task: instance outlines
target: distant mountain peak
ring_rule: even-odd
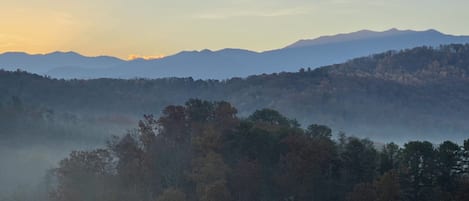
[[[435,29],[429,29],[423,32],[435,33],[439,34],[443,34],[443,33]]]
[[[20,55],[26,55],[24,56],[29,55],[30,55],[30,54],[23,52],[12,51],[10,52],[5,52],[1,54],[0,55],[5,56]]]
[[[348,33],[344,33],[333,35],[321,36],[317,38],[313,39],[303,39],[296,42],[286,47],[287,48],[306,47],[304,46],[320,45],[345,42],[350,41],[359,40],[376,38],[394,36],[405,34],[420,33],[424,33],[443,34],[435,29],[430,29],[425,31],[401,30],[396,28],[392,28],[384,31],[374,31],[366,29],[361,30],[354,32]]]
[[[81,56],[79,57],[84,56],[76,52],[72,51],[55,51],[47,54],[42,54],[43,56],[52,55],[63,56],[61,55],[72,56]]]
[[[52,52],[47,54],[78,54],[78,53],[71,51],[56,51]]]
[[[411,30],[401,30],[396,28],[392,28],[390,29],[389,29],[385,31],[382,32],[387,33],[397,33],[404,32],[413,31]],[[378,31],[377,33],[379,33]]]

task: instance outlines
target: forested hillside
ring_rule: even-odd
[[[469,109],[469,79],[467,75],[469,68],[469,45],[449,45],[436,48],[422,47],[396,52],[389,52],[351,60],[343,64],[328,66],[313,70],[303,69],[296,73],[278,73],[223,80],[195,80],[191,78],[139,79],[122,80],[116,79],[72,80],[58,80],[18,71],[14,72],[0,71],[0,98],[4,101],[16,97],[27,104],[37,105],[56,111],[62,111],[76,114],[118,116],[127,116],[131,119],[142,114],[153,114],[158,115],[165,105],[182,103],[190,98],[200,98],[210,100],[227,100],[238,108],[241,116],[246,116],[257,109],[270,108],[278,110],[287,116],[296,118],[301,123],[315,122],[330,125],[332,128],[356,135],[370,137],[374,140],[395,140],[422,139],[437,140],[448,139],[461,140],[469,131],[467,120]]]
[[[226,102],[210,102],[191,99],[183,105],[171,105],[165,108],[161,117],[146,116],[138,125],[138,129],[122,137],[110,140],[107,147],[90,151],[76,151],[60,162],[59,167],[53,170],[50,194],[53,201],[85,200],[90,201],[110,200],[117,201],[137,200],[146,201],[283,201],[309,201],[313,200],[342,201],[463,201],[468,199],[469,185],[469,139],[459,145],[450,141],[435,145],[427,141],[415,141],[407,142],[401,147],[393,143],[377,146],[369,140],[342,135],[335,141],[332,137],[332,130],[327,126],[312,124],[303,130],[296,121],[285,117],[276,111],[268,109],[258,110],[246,118],[237,118],[237,109]]]
[[[449,45],[436,48],[422,47],[398,52],[391,51],[313,70],[301,69],[295,73],[278,73],[223,80],[195,80],[191,78],[60,80],[20,71],[0,71],[0,179],[0,200],[47,200],[49,191],[56,201],[85,200],[223,200],[387,200],[462,200],[467,197],[467,145],[469,101],[469,45]],[[72,150],[76,150],[53,171],[47,171]],[[144,121],[137,122],[145,114]],[[209,101],[196,100],[191,98],[205,99]],[[138,123],[138,129],[131,129]],[[393,141],[397,144],[385,144]]]

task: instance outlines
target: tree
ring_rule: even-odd
[[[357,184],[352,191],[347,194],[346,199],[348,201],[364,201],[368,200],[377,201],[399,201],[401,196],[400,195],[400,191],[399,176],[396,171],[387,172],[373,182],[368,182]]]
[[[469,151],[469,139],[465,139],[467,140],[464,140],[464,145],[463,146],[464,150]]]
[[[238,127],[239,121],[237,117],[236,118],[237,110],[237,109],[233,107],[230,103],[223,101],[219,102],[215,102],[215,107],[213,113],[215,124],[218,130],[225,132],[226,131],[232,131],[237,125]]]
[[[308,127],[305,133],[305,134],[313,138],[331,138],[332,136],[332,131],[329,127],[322,125],[313,124],[309,126]]]
[[[212,183],[202,186],[201,185],[201,189],[198,189],[198,196],[200,201],[217,201],[221,200],[226,201],[231,201],[232,199],[231,195],[227,187],[225,182],[221,180],[219,180]]]
[[[380,167],[379,165],[380,173],[383,174],[394,169],[398,169],[399,165],[399,162],[400,150],[399,146],[393,143],[389,143],[384,146],[379,154],[380,162]]]
[[[462,163],[460,164],[461,168],[461,174],[465,176],[469,176],[469,139],[465,140],[464,142],[462,154]]]
[[[72,152],[69,157],[61,161],[54,174],[57,178],[57,188],[52,191],[54,201],[94,201],[98,200],[115,201],[131,200],[150,201],[228,201],[237,200],[242,201],[265,200],[280,201],[284,200],[307,201],[313,200],[384,201],[456,201],[467,200],[467,175],[458,172],[467,160],[467,153],[469,141],[465,142],[464,151],[455,143],[447,141],[435,148],[430,142],[415,141],[406,143],[402,149],[392,143],[384,145],[379,152],[375,149],[376,144],[369,140],[341,135],[336,142],[331,137],[332,130],[327,126],[312,124],[306,129],[300,128],[276,111],[268,110],[257,111],[247,119],[237,119],[236,109],[227,102],[210,102],[193,99],[184,106],[168,106],[157,121],[152,115],[145,115],[135,130],[120,138],[116,137],[110,141],[107,148],[90,151]]]
[[[257,160],[241,159],[236,165],[231,173],[230,173],[228,185],[230,186],[231,192],[233,196],[234,200],[243,201],[260,200],[260,198],[262,187],[262,179],[263,181],[262,174],[263,174],[261,164]]]
[[[374,186],[376,190],[376,194],[377,196],[376,201],[398,201],[401,199],[400,186],[399,176],[397,172],[395,171],[390,171],[385,173],[374,182]]]
[[[113,159],[107,150],[99,149],[92,151],[73,151],[68,158],[60,161],[59,166],[55,171],[58,183],[56,188],[51,194],[52,199],[56,201],[71,201],[94,200],[115,200],[118,195],[118,186],[116,186],[116,179],[113,174]]]
[[[435,184],[436,180],[436,156],[435,151],[433,145],[429,142],[413,141],[405,144],[402,155],[403,172],[402,179],[403,184],[404,196],[409,200],[428,200],[431,198],[435,198],[434,191]]]
[[[155,201],[184,201],[186,200],[186,196],[184,192],[183,192],[178,189],[172,188],[167,188],[169,189],[165,189],[161,195],[159,195]]]
[[[175,106],[171,105],[166,107],[163,111],[162,115],[157,121],[160,132],[159,134],[163,136],[168,139],[172,139],[173,141],[182,143],[190,141],[190,136],[188,126],[188,122],[186,118],[186,109],[182,106]]]
[[[362,184],[357,184],[353,189],[353,191],[347,194],[346,201],[376,201],[377,199],[377,195],[373,185],[369,183],[360,183]]]
[[[340,155],[342,166],[342,174],[344,181],[343,181],[345,186],[353,186],[359,183],[369,182],[373,180],[377,174],[378,156],[377,152],[372,142],[366,139],[359,139],[355,137],[348,137],[341,151]]]
[[[270,109],[261,109],[263,110],[258,110],[253,113],[248,119],[254,122],[259,122],[277,126],[283,126],[288,127],[292,126],[292,121],[280,114],[278,111]]]
[[[119,159],[116,168],[118,174],[122,180],[122,183],[132,189],[136,192],[140,190],[140,185],[142,185],[142,181],[144,178],[143,171],[143,153],[135,136],[127,134],[116,144],[112,148],[118,159]]]
[[[186,113],[188,117],[188,121],[189,120],[193,122],[197,122],[201,123],[202,122],[206,122],[213,119],[213,110],[214,104],[208,101],[197,99],[191,99],[185,103]]]
[[[192,143],[192,139],[190,127],[187,115],[186,108],[182,106],[178,106],[170,105],[165,108],[161,117],[158,120],[146,121],[150,123],[148,127],[156,128],[156,135],[149,149],[146,149],[144,155],[144,164],[150,171],[146,175],[149,180],[150,184],[146,184],[152,186],[152,194],[158,194],[163,189],[181,189],[189,183],[189,180],[185,174],[190,171],[191,165]]]
[[[192,181],[196,184],[196,193],[199,200],[209,201],[220,200],[228,200],[229,196],[229,192],[226,186],[226,179],[229,168],[225,164],[221,155],[216,153],[211,150],[204,155],[198,157],[193,160],[191,176]]]
[[[290,133],[282,142],[288,147],[288,152],[282,155],[278,165],[280,169],[279,174],[279,181],[280,189],[284,190],[284,197],[294,196],[298,200],[327,200],[331,199],[334,187],[330,181],[334,179],[334,174],[337,174],[333,170],[337,159],[335,144],[328,138],[312,138],[302,133]]]
[[[438,147],[437,152],[437,158],[438,162],[437,166],[438,170],[437,174],[437,181],[441,188],[446,192],[452,192],[456,190],[457,186],[456,178],[457,166],[461,159],[460,156],[460,149],[459,145],[449,141],[445,141]]]
[[[457,192],[455,194],[455,200],[458,201],[465,201],[469,200],[469,178],[466,177],[466,178],[461,179],[461,180],[458,187]]]

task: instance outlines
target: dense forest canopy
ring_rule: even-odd
[[[160,119],[147,114],[138,124],[138,128],[121,137],[115,137],[110,140],[107,147],[89,151],[76,151],[60,162],[59,167],[53,170],[51,178],[51,199],[55,201],[107,200],[178,201],[248,201],[257,200],[282,201],[286,200],[303,201],[317,200],[340,201],[442,201],[467,201],[469,189],[469,139],[460,145],[450,141],[435,145],[427,141],[410,141],[401,146],[392,143],[378,145],[367,139],[346,136],[342,134],[336,139],[332,138],[332,129],[323,125],[311,124],[304,129],[295,121],[284,116],[277,111],[269,109],[257,110],[246,118],[237,117],[237,109],[227,102],[211,102],[193,99],[182,105],[170,105],[165,108]]]
[[[276,73],[224,80],[195,80],[191,78],[60,80],[20,71],[0,71],[0,182],[0,201],[36,200],[77,201],[90,200],[290,200],[464,200],[469,190],[468,172],[469,150],[467,115],[469,111],[469,45],[448,45],[437,48],[422,47],[401,51],[391,51],[313,70],[306,68],[294,73]]]

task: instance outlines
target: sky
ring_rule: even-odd
[[[420,30],[436,29],[445,33],[457,35],[469,35],[469,27],[467,22],[469,1],[463,0],[325,0],[172,0],[0,0],[0,53],[5,52],[18,51],[34,54],[58,51],[73,51],[89,56],[108,55],[126,59],[142,57],[147,58],[155,58],[174,54],[183,50],[238,48],[260,51],[281,48],[300,39],[308,39],[326,35],[351,32],[366,29],[380,31],[392,28]]]

